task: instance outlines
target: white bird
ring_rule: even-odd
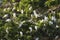
[[[37,27],[39,26],[35,26],[35,30],[37,30]]]
[[[23,36],[23,32],[20,31],[20,35]]]
[[[3,18],[8,17],[8,14],[5,14],[3,17]]]
[[[51,20],[56,21],[56,20],[55,16],[52,16]]]
[[[6,19],[6,22],[10,22],[12,20],[10,19]]]
[[[9,33],[8,28],[7,26],[6,31],[8,33]]]
[[[19,25],[18,29],[19,28],[23,25],[23,23],[27,22],[26,21],[22,21]]]
[[[51,21],[49,21],[50,26],[52,24],[54,23]]]
[[[58,24],[57,26],[56,24],[56,28],[59,28]]]
[[[12,10],[13,11],[17,8],[13,7]]]
[[[48,21],[48,17],[44,16],[44,21]]]
[[[6,11],[7,9],[5,7],[3,11]]]
[[[35,9],[33,12],[36,18],[40,16],[38,15]]]
[[[30,31],[31,33],[32,31],[32,27],[29,27]]]
[[[13,17],[16,17],[16,13],[13,13]]]
[[[35,40],[39,40],[38,36],[36,39],[35,37]]]
[[[22,15],[24,11],[23,12],[23,8],[21,11]]]
[[[32,8],[32,6],[30,6],[29,9],[30,11]]]

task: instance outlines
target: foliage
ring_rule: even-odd
[[[60,29],[60,0],[0,0],[1,1],[0,4],[0,40],[42,40],[42,37],[49,37],[49,39],[47,40],[51,40],[56,39],[57,36],[60,36],[60,31],[59,33]]]

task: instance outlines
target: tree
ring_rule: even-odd
[[[18,39],[23,40],[54,40],[52,39],[56,40],[60,35],[60,31],[59,33],[60,29],[60,24],[59,26],[60,22],[60,1],[58,0],[1,0],[1,1],[0,5],[1,3],[0,10],[0,35],[1,33],[0,38],[2,40],[20,40]],[[46,39],[43,38],[46,37]]]

